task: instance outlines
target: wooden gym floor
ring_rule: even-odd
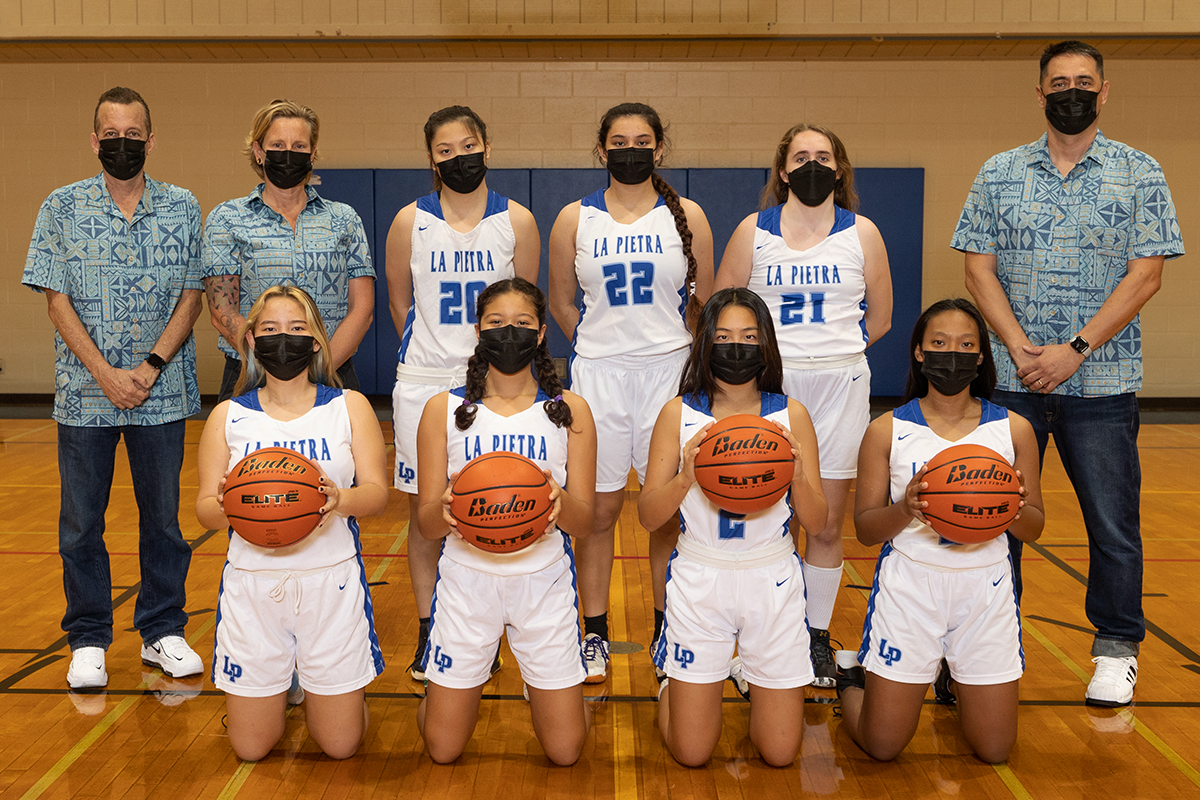
[[[965,797],[1062,798],[1104,795],[1127,798],[1200,797],[1200,595],[1194,589],[1200,562],[1200,505],[1193,477],[1200,473],[1200,425],[1145,425],[1141,432],[1147,628],[1135,706],[1117,711],[1084,707],[1091,637],[1083,608],[1086,542],[1077,505],[1054,452],[1048,455],[1044,485],[1048,526],[1040,542],[1025,552],[1024,641],[1027,658],[1017,744],[1007,765],[990,767],[969,756],[952,710],[927,703],[916,738],[894,763],[880,765],[864,755],[839,728],[830,691],[809,690],[802,757],[789,769],[771,769],[757,759],[747,740],[748,706],[727,687],[723,737],[711,763],[702,769],[682,769],[665,752],[656,725],[655,680],[645,649],[653,623],[645,531],[635,523],[633,491],[621,520],[610,617],[615,654],[608,683],[586,689],[594,697],[594,727],[582,759],[573,768],[551,768],[533,736],[518,669],[505,647],[506,665],[487,687],[475,739],[455,766],[435,766],[425,754],[414,720],[420,689],[406,674],[417,636],[405,560],[407,501],[394,491],[386,516],[362,521],[362,545],[388,670],[367,690],[372,723],[359,756],[341,763],[326,759],[306,734],[303,705],[292,711],[281,746],[262,762],[244,765],[235,758],[223,733],[223,696],[205,679],[173,680],[140,664],[138,634],[130,628],[137,585],[137,516],[122,450],[107,520],[117,630],[108,657],[109,686],[106,694],[69,694],[64,679],[70,656],[59,625],[64,605],[56,543],[58,491],[54,424],[47,420],[0,420],[0,800],[43,797],[169,798],[568,797],[572,798]],[[208,663],[225,535],[202,529],[192,515],[199,422],[189,424],[180,524],[195,553],[188,581],[189,639]],[[849,537],[845,575],[831,631],[849,647],[857,646],[875,554]]]

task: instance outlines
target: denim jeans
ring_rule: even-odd
[[[1085,610],[1096,631],[1091,655],[1121,656],[1136,655],[1146,634],[1142,603],[1143,556],[1140,529],[1140,496],[1141,476],[1137,442],[1140,421],[1136,398],[1133,393],[1102,397],[1080,397],[997,391],[992,401],[1026,418],[1034,426],[1041,462],[1051,433],[1065,470],[1073,486],[1081,508],[1089,543],[1089,563]],[[1008,537],[1016,572],[1014,576],[1019,593],[1021,541]]]
[[[241,369],[241,364],[240,360],[227,355],[221,384],[218,397],[218,403],[231,398]],[[336,371],[342,382],[342,388],[358,391],[360,386],[352,359],[349,359]]]
[[[58,424],[58,452],[61,487],[59,542],[67,607],[62,623],[72,650],[88,646],[109,647],[113,637],[112,586],[109,559],[103,536],[118,441],[125,438],[139,520],[139,554],[141,585],[135,606],[134,624],[148,645],[167,635],[182,635],[187,620],[185,583],[192,551],[183,538],[178,519],[180,504],[180,475],[183,461],[185,421],[160,425],[108,427],[80,427]]]

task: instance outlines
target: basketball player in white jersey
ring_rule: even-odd
[[[549,294],[552,315],[573,343],[572,388],[587,400],[595,414],[599,442],[595,534],[579,544],[579,588],[585,624],[584,650],[590,684],[606,680],[609,637],[607,615],[616,523],[623,507],[630,468],[644,483],[650,436],[660,408],[675,394],[691,340],[687,319],[693,319],[711,292],[713,273],[712,231],[698,204],[681,197],[654,171],[669,147],[662,121],[651,106],[626,102],[610,109],[600,123],[596,152],[612,176],[608,187],[562,209],[551,231],[549,259]],[[666,561],[674,541],[652,537],[650,554],[656,618],[655,637],[660,627]],[[583,291],[582,306],[575,306],[577,288]]]
[[[338,388],[339,380],[328,357],[329,339],[312,298],[296,286],[277,286],[264,291],[249,311],[240,341],[241,372],[233,398],[218,405],[207,420],[199,446],[199,491],[196,505],[198,521],[210,528],[229,530],[228,556],[222,576],[215,636],[212,681],[226,693],[228,737],[238,757],[250,762],[264,758],[284,734],[285,713],[294,671],[304,692],[308,731],[326,754],[339,760],[354,755],[365,735],[368,719],[364,688],[384,669],[361,552],[357,517],[383,513],[387,502],[385,446],[376,415],[363,394]],[[225,474],[245,456],[266,446],[294,449],[318,465],[326,500],[317,530],[291,546],[270,549],[250,543],[231,529],[222,504]]]
[[[521,205],[488,189],[485,177],[491,147],[484,121],[468,107],[451,105],[432,114],[423,128],[435,191],[398,211],[388,234],[386,263],[390,310],[396,329],[402,336],[393,397],[393,418],[396,455],[394,485],[409,496],[408,567],[419,619],[418,643],[410,672],[415,681],[425,679],[420,667],[428,636],[430,608],[440,544],[420,536],[417,509],[418,464],[417,430],[424,404],[434,395],[463,384],[467,361],[476,346],[475,311],[477,296],[490,284],[516,275],[536,284],[540,255],[539,233],[533,215]]]
[[[792,764],[801,747],[804,689],[813,679],[805,617],[805,585],[789,523],[794,513],[805,526],[817,526],[826,519],[827,507],[822,493],[816,435],[806,409],[781,393],[782,367],[768,308],[754,293],[744,289],[728,289],[715,293],[703,310],[678,397],[667,403],[658,417],[650,449],[650,462],[638,510],[646,529],[658,530],[678,512],[681,532],[670,559],[666,587],[666,622],[653,655],[656,665],[668,674],[660,689],[659,727],[675,759],[688,766],[700,766],[711,757],[722,728],[722,691],[736,644],[751,703],[750,738],[766,762],[776,767]],[[749,514],[732,514],[717,507],[696,483],[694,464],[699,445],[714,422],[735,414],[752,414],[773,422],[789,441],[796,462],[791,490],[768,509]]]
[[[501,636],[506,633],[526,684],[535,733],[552,763],[569,766],[579,758],[591,720],[581,690],[586,672],[582,661],[574,562],[570,536],[585,537],[591,533],[594,497],[596,433],[587,402],[562,389],[545,341],[546,301],[540,289],[517,277],[494,284],[479,295],[477,331],[479,339],[463,387],[439,394],[427,403],[417,436],[422,452],[419,496],[422,534],[441,548],[429,641],[423,663],[428,682],[427,695],[418,708],[418,721],[432,760],[443,764],[456,760],[474,732],[483,687]],[[449,513],[450,490],[461,469],[474,457],[492,452],[519,449],[539,465],[551,482],[554,507],[546,533],[523,550],[502,554],[487,552],[464,541]]]
[[[940,702],[957,702],[965,739],[980,759],[993,764],[1006,760],[1016,736],[1019,679],[1024,669],[1019,604],[1015,594],[1007,542],[1003,535],[981,544],[957,544],[941,538],[929,525],[921,510],[928,504],[920,499],[926,462],[948,446],[971,443],[990,447],[1011,463],[1023,494],[1020,511],[1008,532],[1025,542],[1037,540],[1044,526],[1038,449],[1032,427],[1025,419],[987,401],[997,381],[984,318],[967,299],[941,300],[925,311],[915,325],[910,346],[911,359],[905,404],[871,423],[860,450],[855,515],[857,538],[865,545],[882,544],[859,652],[837,652],[843,724],[857,743],[874,758],[890,761],[914,736],[928,684],[933,681]]]
[[[814,686],[833,689],[835,673],[828,631],[841,579],[843,555],[842,531],[847,495],[856,472],[857,450],[869,421],[870,375],[864,351],[890,329],[892,306],[891,280],[885,246],[875,223],[855,213],[858,203],[852,167],[843,143],[827,128],[801,124],[788,131],[777,146],[772,170],[760,202],[761,211],[744,219],[728,242],[716,280],[716,287],[745,286],[759,294],[771,310],[784,363],[784,393],[799,400],[812,416],[821,450],[822,484],[829,506],[829,518],[821,527],[805,529],[804,566],[815,675]]]

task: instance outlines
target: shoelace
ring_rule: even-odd
[[[830,645],[831,641],[838,645],[837,649],[841,649],[841,643],[835,640],[831,640],[828,636],[818,636],[813,638],[811,649],[814,664],[826,665],[834,663],[834,648]]]
[[[1130,671],[1134,668],[1124,658],[1096,657],[1091,660],[1096,664],[1095,676],[1102,680],[1118,682],[1128,679]]]
[[[597,636],[586,640],[583,645],[583,654],[585,658],[595,660],[597,657],[597,649],[599,652],[599,657],[606,661],[609,659],[607,644]]]

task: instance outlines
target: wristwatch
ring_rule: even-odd
[[[159,371],[161,371],[165,366],[167,362],[165,361],[159,356],[153,352],[150,352],[144,360],[152,367]]]
[[[1086,339],[1079,335],[1076,335],[1069,343],[1072,348],[1078,353],[1086,358],[1088,356],[1092,353],[1092,349]]]

